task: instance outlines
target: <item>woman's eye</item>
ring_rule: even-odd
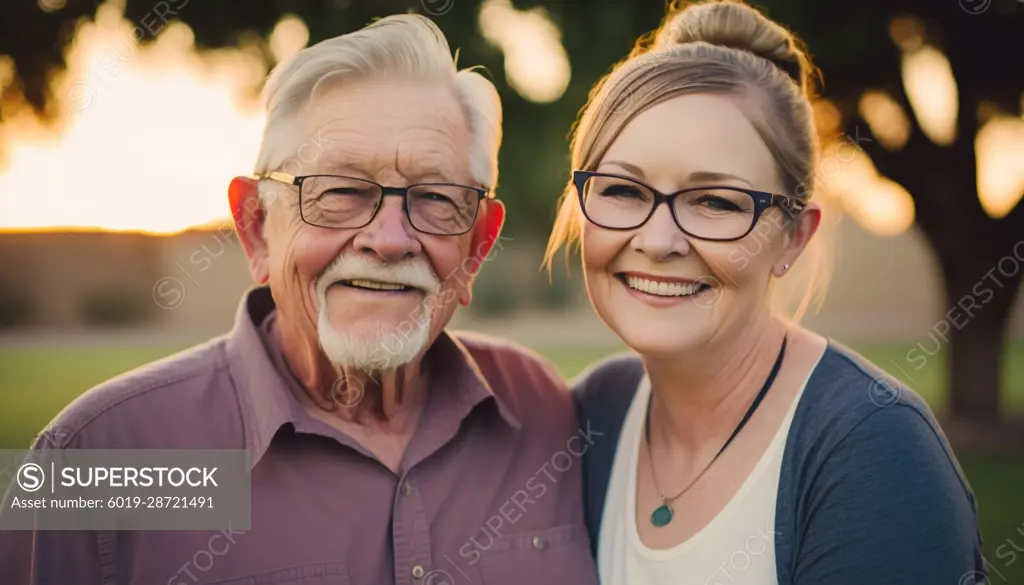
[[[712,195],[703,195],[694,202],[710,209],[721,211],[741,211],[741,208],[734,202],[724,198]]]
[[[628,185],[611,185],[602,189],[601,196],[618,197],[643,198],[644,196],[642,191],[635,187]]]

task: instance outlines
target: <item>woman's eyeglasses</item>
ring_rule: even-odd
[[[741,239],[751,232],[761,215],[770,207],[777,206],[790,218],[799,214],[807,204],[801,198],[729,186],[705,186],[689,188],[666,195],[632,177],[578,170],[573,172],[573,181],[583,213],[590,222],[603,228],[615,230],[632,230],[640,227],[648,221],[662,202],[668,205],[675,223],[684,233],[699,239],[715,241],[731,241]]]

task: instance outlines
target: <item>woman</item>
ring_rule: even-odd
[[[769,290],[801,257],[819,225],[821,210],[812,200],[818,147],[808,93],[811,65],[791,34],[748,6],[733,1],[696,4],[673,14],[597,87],[574,133],[572,156],[574,170],[547,251],[547,263],[563,244],[580,242],[588,295],[599,315],[638,356],[607,360],[589,369],[576,388],[585,423],[601,436],[585,455],[588,520],[604,585],[785,583],[823,585],[898,583],[961,585],[984,578],[974,497],[931,411],[911,390],[885,382],[884,372],[847,349],[787,320],[769,304]]]

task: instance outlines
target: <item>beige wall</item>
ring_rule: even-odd
[[[820,314],[807,317],[804,322],[816,330],[843,338],[885,338],[911,340],[921,340],[951,309],[943,298],[939,270],[920,231],[913,228],[898,236],[886,238],[876,236],[864,230],[853,219],[847,218],[839,223],[835,238],[835,264],[827,298]],[[1010,330],[1017,336],[1024,335],[1024,290],[1021,290],[1010,322]],[[963,324],[959,313],[954,313],[954,319]]]
[[[153,323],[167,331],[215,334],[230,328],[241,293],[253,284],[244,257],[233,231],[226,229],[219,231],[194,231],[170,237],[97,233],[0,234],[0,286],[29,292],[39,310],[40,324],[53,328],[74,328],[82,325],[82,298],[96,291],[115,289],[132,295],[145,304]],[[916,229],[892,238],[875,237],[847,218],[835,227],[835,267],[828,296],[821,313],[806,317],[804,322],[814,329],[840,339],[923,339],[947,311],[936,279],[937,269]],[[563,315],[564,323],[590,324],[597,335],[601,326],[585,303],[580,303],[577,315]],[[1015,335],[1024,335],[1024,298],[1019,300],[1010,326]],[[455,324],[468,327],[488,325],[462,314]],[[580,335],[576,326],[556,328],[568,335]],[[502,254],[517,254],[515,242],[509,242]],[[537,258],[524,258],[523,264],[535,270]],[[550,316],[542,316],[536,322],[551,321]]]
[[[189,232],[173,238],[167,238],[162,247],[159,276],[154,279],[151,285],[154,304],[159,306],[158,323],[168,329],[195,330],[212,334],[230,329],[241,295],[254,284],[248,269],[244,253],[233,231],[226,228],[219,231]]]
[[[98,233],[19,233],[15,234],[0,234],[0,288],[29,295],[35,308],[36,320],[42,325],[62,327],[82,324],[83,300],[93,294],[110,291],[122,292],[140,300],[145,309],[152,311],[153,307],[144,301],[153,282],[163,249],[162,241],[142,235]]]

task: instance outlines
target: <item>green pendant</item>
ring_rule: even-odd
[[[670,523],[673,518],[673,513],[670,507],[666,504],[655,509],[651,516],[651,522],[654,527],[662,527]]]

